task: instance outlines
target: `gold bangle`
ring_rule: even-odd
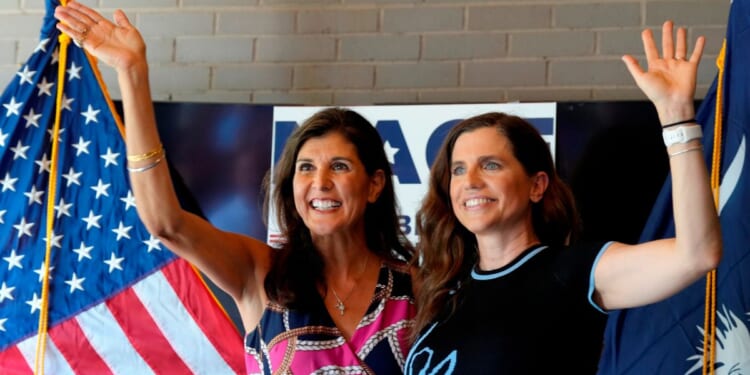
[[[695,146],[688,148],[672,153],[670,153],[668,154],[670,159],[675,156],[693,151],[703,150],[703,146],[701,145],[697,145],[699,146]]]
[[[136,162],[146,160],[158,156],[164,152],[164,149],[162,144],[158,144],[160,145],[155,149],[146,153],[134,155],[127,155],[127,160],[130,162]]]

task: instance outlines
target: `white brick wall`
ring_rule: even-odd
[[[147,42],[155,100],[255,103],[289,103],[311,105],[360,105],[382,103],[416,103],[590,100],[620,100],[643,99],[619,58],[629,52],[641,57],[640,30],[645,27],[658,28],[667,17],[688,28],[691,41],[698,35],[706,35],[708,43],[699,74],[698,98],[702,98],[716,73],[714,61],[723,38],[730,0],[280,0],[79,0],[97,8],[109,17],[114,9],[122,8],[141,30]],[[44,10],[44,0],[0,0],[0,83],[7,84],[36,45]],[[114,74],[105,67],[102,74],[114,98],[120,98]]]

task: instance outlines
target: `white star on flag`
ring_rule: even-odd
[[[96,195],[95,196],[96,199],[99,199],[101,195],[102,196],[108,197],[109,195],[107,191],[110,186],[110,184],[104,184],[101,178],[99,178],[96,186],[91,186],[91,189],[95,191]]]
[[[88,147],[91,142],[92,141],[88,141],[84,140],[82,136],[80,137],[79,138],[78,143],[73,144],[72,147],[76,149],[76,156],[80,156],[82,153],[89,154]]]
[[[44,268],[44,262],[42,262],[39,268],[34,270],[34,274],[35,273],[39,276],[38,278],[38,282],[42,282],[44,275],[48,275],[48,279],[52,279],[53,278],[52,274],[55,267],[50,265],[49,272],[45,271]]]
[[[36,186],[32,185],[31,190],[23,194],[27,197],[28,197],[28,204],[29,206],[35,203],[40,204],[41,206],[42,203],[41,198],[44,193],[44,191],[40,191],[36,190]]]
[[[131,190],[128,190],[127,196],[119,199],[125,203],[125,211],[126,211],[131,207],[136,207],[135,197],[133,195]]]
[[[72,111],[71,105],[75,99],[76,98],[69,98],[65,95],[63,95],[62,104],[62,108],[69,111]]]
[[[100,226],[98,222],[102,217],[102,215],[94,215],[93,210],[90,210],[89,213],[88,217],[82,219],[83,221],[87,223],[86,229],[88,230],[92,227],[100,228]]]
[[[63,234],[57,235],[53,230],[52,234],[44,238],[44,242],[46,243],[51,236],[52,241],[51,242],[51,247],[54,247],[61,248],[61,240],[62,240],[64,236]]]
[[[81,176],[83,172],[76,172],[73,167],[70,167],[70,168],[67,174],[63,174],[63,178],[65,178],[67,182],[65,186],[69,186],[72,184],[81,185],[79,179]]]
[[[87,111],[83,112],[81,112],[81,115],[84,116],[85,120],[85,125],[87,125],[92,121],[96,123],[98,123],[96,116],[99,114],[100,110],[94,110],[92,106],[88,105]]]
[[[4,257],[3,259],[8,263],[8,271],[11,271],[14,267],[16,268],[23,269],[23,264],[22,266],[21,261],[24,257],[24,255],[17,255],[15,249],[13,249],[8,257]]]
[[[26,128],[33,126],[37,128],[39,128],[39,119],[41,119],[42,115],[43,114],[36,114],[33,108],[30,108],[28,114],[23,116],[23,117],[26,121]]]
[[[116,240],[119,241],[124,237],[125,238],[130,239],[129,231],[132,229],[132,226],[125,226],[123,222],[121,220],[117,228],[112,230],[116,235]]]
[[[6,144],[7,137],[11,134],[7,133],[4,133],[1,128],[0,131],[0,146],[4,147]]]
[[[117,161],[117,157],[121,154],[113,152],[110,148],[107,148],[107,150],[106,154],[100,156],[105,162],[104,166],[105,168],[109,166],[110,166],[110,164],[117,166],[118,165]]]
[[[78,277],[75,272],[74,272],[71,279],[65,281],[65,283],[69,285],[70,286],[69,293],[71,294],[75,291],[77,290],[84,291],[84,289],[82,286],[83,281],[85,281],[85,278],[78,278]]]
[[[15,97],[11,97],[11,99],[9,103],[3,104],[3,106],[7,109],[6,116],[6,117],[10,117],[12,115],[20,116],[19,110],[22,105],[23,105],[23,102],[16,102]]]
[[[46,153],[42,154],[42,158],[34,162],[39,166],[40,169],[38,173],[46,172],[50,172],[50,168],[51,162]]]
[[[109,266],[109,273],[111,273],[116,269],[122,271],[123,269],[121,265],[124,259],[124,257],[120,257],[120,258],[116,257],[114,253],[111,253],[110,259],[103,262]]]
[[[31,147],[30,146],[26,146],[22,144],[21,140],[20,139],[15,147],[11,147],[10,150],[14,153],[13,160],[15,160],[19,158],[27,159],[26,151]]]
[[[33,84],[33,77],[36,72],[36,71],[30,71],[28,65],[25,65],[23,71],[15,73],[20,77],[20,82],[21,86],[26,83]]]
[[[69,217],[71,216],[70,211],[70,210],[73,205],[73,203],[66,203],[64,199],[65,198],[61,198],[58,203],[54,208],[57,213],[56,219],[57,218],[59,218],[64,215]]]
[[[82,68],[76,65],[75,62],[71,62],[71,66],[70,67],[67,71],[68,75],[68,81],[72,81],[74,79],[81,79],[80,72]]]
[[[35,54],[37,52],[46,52],[46,48],[47,44],[50,40],[50,38],[44,38],[40,40],[40,41],[37,45],[34,50]]]
[[[15,288],[16,287],[8,287],[4,281],[0,287],[0,303],[2,303],[5,299],[12,300],[14,299],[12,293]]]
[[[157,238],[152,235],[151,234],[149,240],[146,240],[142,242],[147,245],[147,252],[150,252],[149,253],[153,250],[161,250],[160,246],[160,242]]]
[[[31,228],[36,224],[32,222],[27,223],[25,217],[21,217],[21,221],[17,224],[13,226],[14,228],[18,230],[18,238],[20,238],[24,236],[25,235],[31,237]]]
[[[73,250],[77,255],[78,253],[78,259],[77,259],[79,262],[84,258],[92,259],[90,253],[93,248],[93,246],[86,246],[86,244],[82,241],[79,247],[79,248]]]
[[[33,313],[41,308],[42,298],[38,297],[37,293],[33,293],[33,297],[32,300],[26,301],[26,305],[27,304],[31,307],[30,314],[34,314]]]
[[[11,177],[9,171],[1,181],[0,179],[0,184],[4,185],[2,186],[2,192],[5,192],[7,190],[15,191],[15,184],[19,178],[15,178]]]
[[[52,92],[51,89],[54,85],[54,82],[48,82],[46,77],[43,77],[42,81],[38,84],[37,83],[37,87],[39,91],[37,95],[38,96],[46,95],[47,96],[52,96]]]

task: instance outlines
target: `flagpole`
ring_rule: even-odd
[[[50,172],[48,182],[48,190],[46,210],[46,234],[44,265],[42,271],[42,290],[37,341],[36,345],[34,374],[43,375],[47,336],[49,305],[49,275],[51,250],[54,231],[54,199],[57,194],[57,180],[59,145],[58,141],[61,116],[62,98],[64,94],[65,70],[67,59],[67,50],[71,39],[65,34],[59,34],[59,56],[56,99],[55,103],[55,119],[52,131],[52,143]],[[61,5],[66,6],[67,0],[61,0]]]
[[[726,39],[724,39],[719,55],[716,60],[718,72],[714,121],[714,132],[713,147],[711,169],[711,187],[713,191],[714,204],[718,211],[719,203],[721,162],[721,144],[723,132],[723,87],[726,53]],[[703,352],[704,354],[703,363],[703,374],[715,375],[716,347],[716,276],[717,271],[713,270],[706,276],[706,286],[704,328]]]

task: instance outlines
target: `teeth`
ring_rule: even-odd
[[[470,208],[473,207],[481,205],[487,203],[491,202],[491,199],[485,198],[474,198],[476,199],[471,199],[465,202],[465,206]]]
[[[339,207],[340,207],[342,203],[330,200],[312,200],[311,204],[313,208],[322,210],[326,210]]]

